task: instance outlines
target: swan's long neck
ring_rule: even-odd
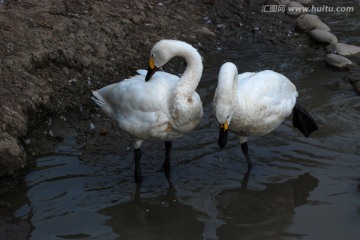
[[[196,89],[202,76],[203,66],[201,57],[197,50],[189,45],[186,45],[176,53],[176,55],[185,59],[187,65],[185,70],[182,76],[178,82],[174,92],[174,96],[191,97]]]
[[[225,63],[221,68],[219,73],[219,77],[217,90],[219,98],[227,102],[234,99],[234,98],[237,94],[238,88],[238,73],[237,69],[235,65],[231,63]]]
[[[235,65],[231,63],[225,63],[221,68],[219,74],[218,85],[216,91],[216,97],[214,100],[216,117],[219,123],[223,124],[227,118],[230,121],[234,111],[234,108],[237,96],[238,86],[238,73],[237,69]]]

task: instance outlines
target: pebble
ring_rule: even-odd
[[[337,43],[338,41],[337,37],[333,34],[330,32],[320,29],[315,29],[310,31],[310,37],[314,40],[321,43],[326,43],[330,44]]]
[[[360,47],[352,45],[341,43],[333,43],[335,44],[328,45],[326,49],[328,53],[334,53],[339,54],[343,56],[347,56],[356,54],[360,52]]]
[[[137,25],[140,24],[140,23],[142,19],[143,18],[139,15],[133,15],[130,20],[132,20],[130,21]]]
[[[80,59],[80,63],[81,63],[83,67],[87,67],[91,64],[91,60],[85,56],[82,56]]]
[[[346,68],[352,65],[352,60],[351,62],[348,58],[335,54],[327,54],[325,58],[325,62],[331,66],[333,66],[339,68]]]
[[[317,15],[311,14],[302,14],[297,18],[296,23],[297,28],[298,28],[302,31],[307,33],[314,29],[321,29],[327,31],[331,31],[331,29],[324,23],[321,20]]]
[[[137,9],[141,10],[145,10],[144,4],[140,2],[136,1],[135,4],[137,8]]]
[[[206,27],[203,27],[197,32],[207,35],[215,36],[215,33]]]

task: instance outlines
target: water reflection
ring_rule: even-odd
[[[125,203],[114,206],[101,210],[100,213],[112,217],[106,223],[112,227],[113,231],[117,234],[119,239],[191,239],[201,239],[202,231],[204,224],[197,219],[197,217],[200,213],[195,210],[190,206],[185,205],[180,202],[175,195],[176,191],[171,182],[168,175],[166,176],[169,184],[169,186],[165,194],[150,198],[141,198],[141,185],[137,185],[134,196],[134,199]]]
[[[292,222],[291,220],[294,213],[294,208],[306,204],[309,193],[317,187],[319,180],[308,173],[299,176],[295,179],[291,179],[283,183],[269,183],[265,184],[266,188],[262,190],[252,190],[247,188],[247,183],[250,175],[248,171],[245,175],[240,188],[231,189],[220,192],[216,197],[216,207],[219,213],[219,217],[226,223],[217,229],[217,234],[220,239],[256,239],[278,239],[286,235],[287,228]]]
[[[240,239],[262,239],[266,236],[270,239],[277,239],[289,235],[298,236],[298,234],[287,233],[288,227],[292,222],[295,208],[307,204],[309,193],[318,186],[319,180],[310,174],[306,173],[282,183],[266,183],[264,189],[249,190],[247,186],[251,174],[247,171],[240,187],[222,191],[212,196],[203,196],[203,202],[211,202],[211,206],[206,206],[206,212],[187,203],[182,196],[180,200],[168,176],[168,187],[164,193],[153,196],[148,186],[142,189],[140,185],[137,186],[132,200],[100,210],[99,213],[111,217],[105,222],[120,239]],[[212,235],[213,230],[216,234]]]

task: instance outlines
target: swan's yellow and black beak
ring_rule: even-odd
[[[145,76],[145,81],[146,81],[150,80],[153,75],[159,68],[158,68],[155,66],[153,56],[150,57],[150,58],[148,70],[146,77]]]
[[[220,129],[219,135],[218,144],[220,148],[224,148],[225,147],[227,143],[228,130],[229,124],[228,126],[228,121],[226,120],[224,124],[221,124],[219,125]]]

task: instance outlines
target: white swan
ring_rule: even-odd
[[[154,45],[151,51],[150,56],[149,68],[147,74],[145,70],[138,70],[139,75],[105,87],[93,92],[93,99],[104,112],[118,122],[120,128],[128,133],[135,139],[134,146],[135,168],[135,178],[138,183],[142,180],[140,165],[141,152],[140,148],[144,140],[151,138],[155,138],[165,141],[166,155],[163,167],[165,171],[170,171],[170,152],[172,144],[171,140],[180,137],[194,129],[202,119],[203,113],[202,103],[199,96],[195,91],[201,78],[203,67],[201,57],[197,50],[190,45],[184,42],[175,40],[161,40]],[[184,58],[187,64],[185,71],[181,78],[165,72],[156,72],[159,68],[166,64],[169,60],[176,56]]]
[[[250,136],[260,136],[268,134],[283,122],[285,118],[293,112],[293,126],[297,128],[307,137],[314,131],[318,129],[317,124],[307,111],[298,105],[296,101],[298,94],[294,85],[288,78],[278,73],[268,70],[255,73],[251,72],[247,72],[239,75],[236,66],[229,62],[222,65],[219,74],[218,83],[213,102],[213,108],[216,118],[220,125],[220,131],[218,143],[220,147],[225,147],[227,140],[227,132],[229,130],[239,136],[242,151],[247,159],[248,167],[253,167],[248,152],[247,138]]]

